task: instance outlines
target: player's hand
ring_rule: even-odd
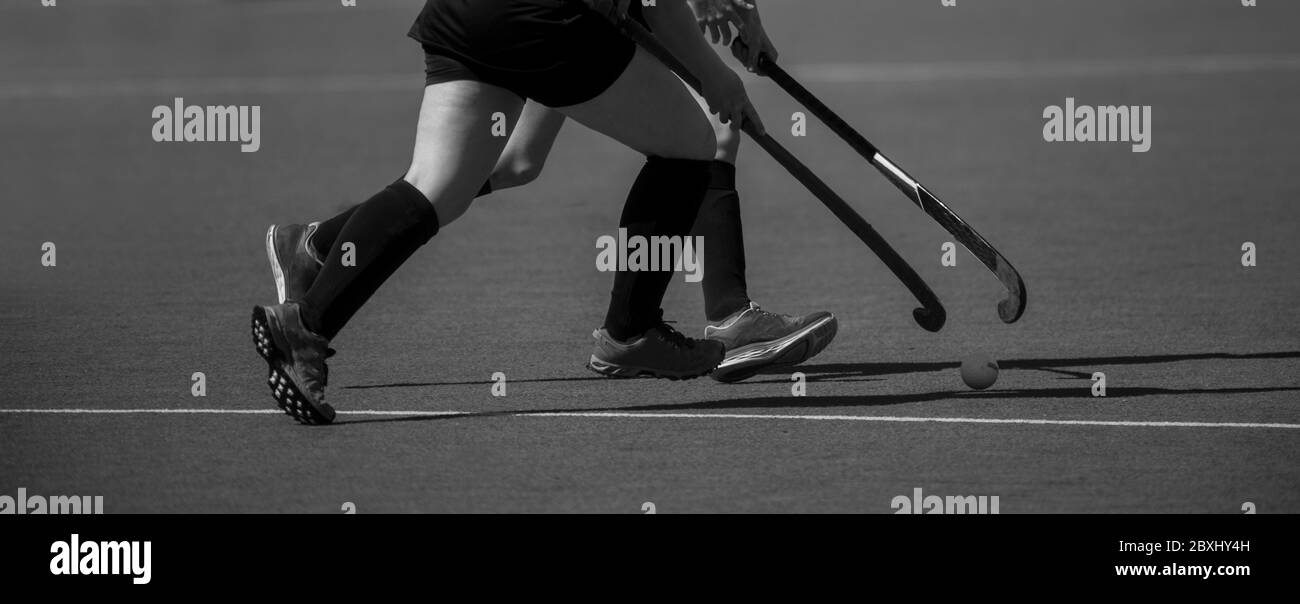
[[[703,79],[701,93],[708,104],[711,112],[718,115],[723,123],[730,124],[733,129],[738,129],[745,123],[751,123],[759,135],[765,134],[765,128],[750,100],[743,83],[738,75],[729,69],[724,68],[712,77]]]
[[[774,63],[778,59],[779,53],[767,35],[757,11],[747,13],[747,22],[740,35],[731,46],[733,54],[749,71],[754,72],[758,70],[758,65],[761,55],[767,55]]]
[[[730,45],[734,37],[732,28],[743,34],[745,26],[745,14],[754,12],[757,7],[746,0],[687,0],[694,13],[702,33],[706,34],[714,44]]]

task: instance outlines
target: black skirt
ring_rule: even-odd
[[[621,76],[635,52],[635,45],[602,17],[591,11],[580,0],[428,0],[408,35],[422,44],[426,53],[426,84],[434,84],[456,80],[474,80],[504,88],[549,107],[562,107],[586,102],[600,95]],[[632,2],[635,11],[639,11],[639,2]]]

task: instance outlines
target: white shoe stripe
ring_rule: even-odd
[[[266,239],[266,248],[268,257],[271,267],[278,297],[278,303],[283,304],[287,299],[285,277],[280,267],[280,264],[274,243],[274,236],[278,225],[273,225],[268,228]]]
[[[706,338],[711,334],[710,330],[717,331],[728,329],[741,319],[745,315],[751,312],[758,310],[759,306],[755,303],[751,301],[748,308],[738,313],[731,318],[720,325],[707,325],[705,329],[705,336]]]

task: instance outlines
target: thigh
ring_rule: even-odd
[[[500,87],[468,80],[461,80],[427,86],[421,107],[412,164],[404,178],[423,193],[435,207],[442,225],[447,225],[463,214],[490,175],[507,142],[507,137],[497,135],[493,126],[503,119],[512,124],[518,119],[524,102],[518,95]]]
[[[637,49],[631,61],[618,79],[599,96],[581,104],[558,108],[560,112],[592,129],[602,133],[645,155],[676,159],[712,160],[715,154],[716,142],[712,127],[687,87],[672,72],[643,50]]]

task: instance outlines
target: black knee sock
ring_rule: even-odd
[[[710,168],[711,176],[709,188],[696,221],[693,234],[704,238],[706,245],[705,250],[703,287],[707,320],[713,322],[720,321],[747,307],[750,302],[747,290],[745,255],[739,197],[735,187],[735,167],[727,162],[713,161]]]
[[[331,246],[320,273],[301,301],[303,319],[309,329],[328,339],[332,339],[371,296],[417,249],[429,241],[439,230],[439,221],[433,206],[421,192],[404,180],[398,180],[353,210],[336,237],[336,244]],[[349,251],[355,255],[355,266],[344,266],[344,243],[350,243],[355,247]]]
[[[359,206],[358,204],[331,218],[321,222],[311,238],[310,245],[319,258],[325,258],[329,253],[342,229]],[[492,192],[491,182],[487,181],[477,195],[477,197],[484,197]]]
[[[709,182],[709,162],[651,157],[647,161],[631,189],[620,220],[620,228],[626,228],[628,238],[639,235],[648,239],[653,236],[688,236],[698,213]],[[612,337],[622,341],[639,335],[662,319],[662,298],[674,274],[671,265],[665,271],[621,271],[615,274],[613,291],[604,325]]]

